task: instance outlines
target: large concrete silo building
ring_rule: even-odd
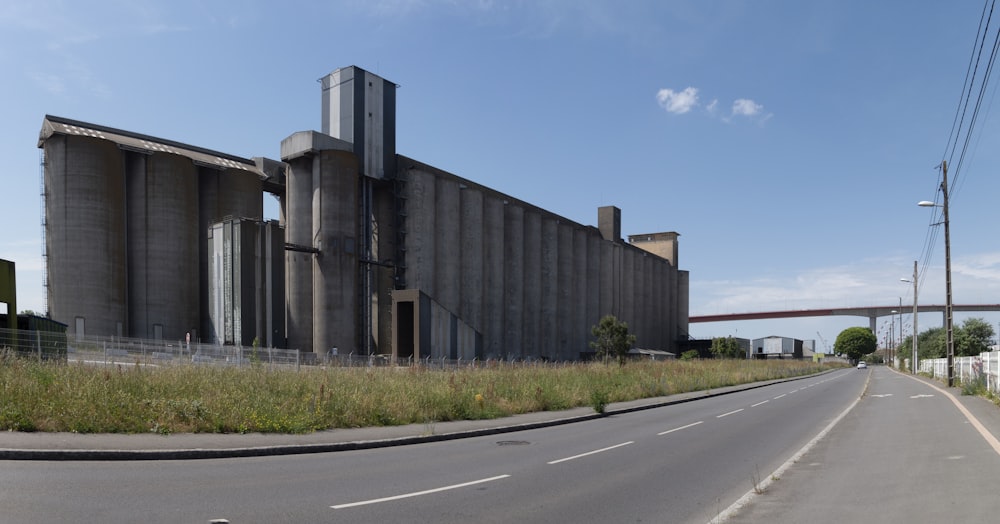
[[[642,348],[672,351],[687,329],[688,274],[677,267],[677,233],[621,236],[619,209],[610,206],[598,209],[598,227],[581,224],[395,152],[395,84],[359,68],[348,66],[321,78],[322,130],[297,132],[281,142],[281,161],[244,159],[182,144],[47,116],[39,145],[45,149],[49,301],[52,317],[87,333],[165,336],[201,328],[202,334],[218,333],[213,317],[225,316],[218,299],[208,300],[214,273],[207,268],[211,247],[205,239],[227,216],[260,221],[262,194],[267,191],[279,196],[284,239],[283,287],[285,310],[280,323],[286,346],[322,354],[338,347],[339,354],[381,354],[407,358],[486,358],[575,359],[589,351],[590,327],[610,313],[627,322]],[[197,276],[168,289],[154,284],[181,279]],[[281,335],[268,339],[281,346]]]
[[[176,340],[207,331],[207,232],[210,225],[228,216],[262,219],[262,183],[267,178],[254,161],[157,138],[53,116],[45,116],[39,140],[44,156],[46,281],[49,316],[67,324],[71,333]]]

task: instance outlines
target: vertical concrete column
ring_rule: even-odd
[[[543,216],[541,220],[541,264],[540,269],[541,287],[541,306],[540,310],[541,326],[541,355],[552,360],[559,358],[558,349],[557,315],[558,299],[557,265],[558,261],[558,240],[556,220],[550,216]]]
[[[312,253],[293,250],[285,250],[286,276],[286,318],[287,344],[289,348],[309,351],[313,351],[313,306]],[[313,220],[312,215],[312,186],[314,175],[313,171],[320,169],[320,159],[316,156],[302,156],[289,161],[286,183],[286,192],[283,200],[286,211],[286,243],[308,248],[312,247]]]
[[[320,252],[313,258],[313,351],[322,354],[335,347],[340,351],[357,353],[361,348],[358,343],[359,289],[358,285],[359,261],[361,245],[358,238],[359,226],[359,184],[358,159],[352,151],[326,150],[317,155],[320,160],[319,169],[314,171],[313,186],[313,242]]]
[[[484,324],[483,311],[484,295],[484,264],[483,257],[484,251],[483,218],[484,196],[482,190],[468,188],[461,190],[460,274],[459,278],[461,287],[459,316],[475,330],[482,334]],[[462,359],[470,360],[476,357],[475,347],[467,348],[462,346],[460,353]]]
[[[655,272],[658,260],[655,256],[649,255],[644,258],[643,278],[644,282],[642,287],[644,308],[643,315],[644,332],[646,341],[642,347],[657,348],[656,333],[658,329],[658,324],[656,316],[655,301],[655,284],[657,281]]]
[[[435,300],[448,311],[457,312],[460,306],[460,293],[459,284],[461,280],[460,270],[461,266],[461,217],[460,213],[461,203],[460,190],[458,180],[442,178],[436,179],[435,194],[435,223],[437,230],[434,255],[436,263],[434,267],[436,288],[431,293]]]
[[[589,350],[588,343],[590,336],[590,326],[587,322],[587,308],[588,288],[592,285],[588,278],[588,235],[586,229],[574,227],[573,234],[573,241],[574,253],[573,257],[574,267],[572,278],[575,285],[572,299],[575,305],[573,326],[574,325],[573,335],[571,342],[575,358],[579,358],[581,353]]]
[[[524,212],[523,220],[524,236],[524,253],[523,266],[524,270],[523,311],[523,333],[522,342],[525,354],[535,356],[544,355],[541,343],[541,328],[543,321],[541,314],[541,272],[542,268],[541,261],[542,243],[541,218],[538,212],[529,209]]]
[[[675,317],[676,326],[674,333],[675,338],[684,334],[689,333],[689,271],[677,271],[677,282],[676,295],[678,299],[677,311]]]
[[[485,239],[483,247],[484,273],[483,309],[484,315],[484,327],[483,334],[485,341],[484,356],[488,358],[504,358],[507,354],[507,342],[504,338],[504,244],[504,218],[507,201],[488,195],[485,200],[483,234]]]
[[[631,326],[635,325],[636,317],[635,297],[636,257],[637,249],[633,249],[628,246],[623,245],[621,249],[622,253],[622,268],[621,273],[622,277],[621,302],[620,308],[621,312],[619,319],[623,320]]]
[[[505,320],[504,337],[507,346],[506,351],[508,358],[522,358],[526,357],[523,339],[524,291],[524,209],[520,206],[511,204],[505,206],[503,245],[504,243],[504,316]]]
[[[408,287],[412,289],[420,289],[432,295],[436,288],[435,284],[436,244],[436,185],[434,176],[418,169],[410,169],[407,175],[408,179],[406,186],[409,200],[407,207],[407,238],[406,247]]]
[[[151,155],[123,151],[126,185],[126,218],[125,222],[127,238],[126,251],[127,265],[127,311],[128,325],[123,328],[123,335],[128,337],[147,338],[151,325],[148,314],[146,290],[149,285],[148,257],[142,255],[147,251],[147,243],[156,240],[148,236],[146,229],[146,221],[148,214],[146,196],[149,190],[147,186],[147,161]]]
[[[648,347],[646,344],[648,343],[646,330],[647,326],[646,318],[645,289],[646,280],[644,271],[645,267],[645,261],[650,257],[647,253],[636,250],[634,260],[633,295],[631,299],[634,309],[633,319],[629,324],[631,332],[637,336],[637,344],[641,347]]]
[[[589,331],[590,326],[596,325],[601,317],[601,295],[604,284],[602,273],[603,262],[602,249],[603,240],[592,232],[587,232],[587,271],[586,276],[587,284],[586,307],[586,318],[588,349],[590,340]]]
[[[653,294],[653,304],[654,348],[660,350],[665,350],[665,344],[664,327],[668,322],[665,317],[663,303],[665,294],[663,292],[664,287],[663,283],[668,265],[663,260],[655,260],[653,272],[653,284],[651,287]]]
[[[662,285],[662,289],[664,296],[664,310],[662,318],[664,319],[664,335],[666,339],[665,343],[667,347],[674,348],[676,334],[677,296],[676,279],[677,273],[675,268],[672,264],[667,264]],[[673,349],[666,350],[673,352]]]
[[[126,250],[129,263],[129,312],[131,319],[131,337],[153,338],[159,334],[166,340],[182,340],[189,331],[200,328],[200,307],[198,245],[208,231],[199,231],[199,206],[197,169],[188,158],[168,153],[155,153],[146,157],[126,179],[126,185],[134,183],[140,187],[135,191],[129,188],[127,219],[130,241]]]
[[[558,297],[556,319],[556,326],[558,330],[558,349],[559,359],[575,359],[579,356],[573,354],[574,350],[571,346],[573,336],[576,305],[573,301],[573,253],[573,235],[572,226],[564,223],[557,224],[558,232],[558,255],[557,259],[558,269]]]

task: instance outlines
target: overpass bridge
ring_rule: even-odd
[[[898,315],[900,311],[905,314],[913,311],[912,306],[903,305],[902,310],[897,304],[888,306],[851,307],[843,308],[813,309],[725,314],[689,316],[689,323],[697,323],[767,319],[832,316],[856,316],[868,318],[872,332],[876,332],[876,322],[879,317]],[[953,312],[975,312],[1000,311],[1000,304],[970,305],[956,305],[952,306]],[[941,312],[944,317],[946,305],[918,305],[917,309],[918,313],[929,312]]]

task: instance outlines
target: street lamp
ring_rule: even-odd
[[[913,320],[912,352],[911,361],[911,374],[917,374],[917,365],[918,333],[917,326],[918,304],[918,283],[917,261],[914,261],[914,269],[912,281],[914,287]],[[909,279],[901,278],[901,282],[912,282]]]
[[[942,161],[942,180],[941,187],[943,199],[942,207],[943,213],[943,221],[945,236],[945,259],[946,281],[946,295],[945,318],[947,338],[947,381],[948,387],[954,387],[954,350],[953,327],[953,313],[950,248],[949,207],[947,175],[947,166],[946,161]],[[939,207],[938,205],[928,201],[922,201],[917,204],[923,207]]]

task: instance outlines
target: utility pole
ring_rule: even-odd
[[[917,261],[914,261],[913,283],[914,287],[913,320],[913,333],[912,346],[911,369],[912,374],[917,374],[918,335],[918,325],[917,321],[918,311],[918,280]]]
[[[942,160],[942,182],[941,186],[943,195],[943,220],[945,236],[946,292],[946,302],[945,313],[947,337],[947,379],[948,387],[954,387],[954,350],[953,327],[953,311],[951,269],[950,235],[947,166],[946,161]]]

